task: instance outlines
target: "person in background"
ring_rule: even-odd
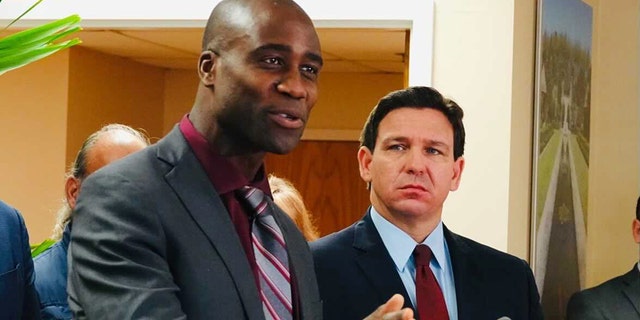
[[[82,182],[88,176],[97,170],[112,162],[144,148],[149,145],[149,139],[145,134],[128,126],[120,124],[111,124],[103,127],[89,136],[83,143],[73,163],[66,176],[64,200],[58,214],[52,237],[57,242],[36,257],[34,259],[36,278],[35,284],[40,298],[40,306],[43,319],[71,319],[72,315],[67,302],[67,254],[72,226],[71,220]]]
[[[295,223],[300,230],[307,241],[312,241],[318,239],[319,233],[315,225],[310,212],[305,205],[304,201],[300,193],[289,180],[271,174],[268,178],[269,185],[273,196],[274,203],[284,211]]]
[[[28,232],[21,214],[15,209],[0,200],[0,319],[40,319],[40,313],[38,297],[34,284],[35,277],[33,263],[31,256]]]
[[[370,191],[371,206],[362,219],[351,226],[310,243],[314,258],[325,319],[362,319],[369,310],[395,294],[404,295],[405,307],[414,309],[419,319],[497,319],[505,317],[512,319],[543,319],[539,297],[531,269],[525,261],[451,232],[442,222],[442,209],[448,194],[458,188],[464,166],[464,154],[465,132],[463,122],[463,110],[453,101],[445,98],[435,89],[427,87],[412,87],[389,93],[381,99],[370,114],[363,129],[357,155],[361,177],[367,184]]]
[[[578,292],[573,294],[568,302],[567,311],[567,320],[603,320],[605,319],[636,320],[640,319],[640,257],[639,261],[633,265],[631,270],[625,274],[609,280],[595,287]],[[640,251],[640,198],[639,196],[636,206],[635,218],[632,222],[631,227],[633,240],[639,245],[639,253]]]

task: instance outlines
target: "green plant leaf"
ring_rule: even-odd
[[[56,243],[56,241],[52,239],[47,239],[42,242],[42,243],[34,245],[31,245],[31,254],[32,258],[34,258]]]
[[[71,29],[79,26],[80,18],[78,15],[72,15],[65,18],[57,20],[35,27],[18,32],[0,39],[0,50],[4,48],[20,46],[28,43],[35,42],[55,34],[64,30]]]
[[[20,19],[34,8],[44,0],[39,0],[35,3],[19,16],[6,26],[3,30],[5,30],[8,28]],[[1,0],[0,1],[1,3]]]
[[[40,26],[21,31],[1,39],[0,40],[0,75],[4,73],[45,57],[58,51],[73,46],[82,42],[77,38],[57,43],[54,42],[81,30],[79,23],[81,18],[77,15],[72,15],[65,18],[50,22]]]
[[[14,56],[3,56],[0,60],[0,75],[6,72],[20,67],[37,60],[41,59],[54,53],[58,51],[72,46],[82,42],[78,39],[72,39],[59,44],[49,45],[39,48],[30,50],[26,52],[21,53]]]

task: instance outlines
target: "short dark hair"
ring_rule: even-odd
[[[637,201],[636,210],[636,219],[640,220],[640,196]]]
[[[462,109],[455,101],[445,98],[434,88],[423,86],[416,86],[400,90],[394,91],[381,98],[378,103],[371,112],[366,122],[360,137],[360,146],[364,146],[373,152],[378,133],[379,124],[388,113],[396,109],[403,108],[414,108],[418,109],[427,108],[435,109],[443,113],[447,118],[453,128],[454,136],[454,159],[457,159],[464,154],[465,135],[465,131],[462,119],[464,114]]]

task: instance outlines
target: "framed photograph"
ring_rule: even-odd
[[[538,0],[537,48],[536,57],[535,113],[533,163],[532,210],[532,264],[546,319],[565,319],[567,301],[573,293],[582,289],[585,283],[585,252],[587,215],[591,87],[593,8],[582,0]]]

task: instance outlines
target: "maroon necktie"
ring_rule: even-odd
[[[448,320],[449,318],[445,301],[441,290],[432,271],[429,266],[430,261],[432,257],[432,250],[426,245],[421,244],[416,246],[413,253],[416,266],[416,276],[415,280],[416,288],[416,297],[419,320]]]

